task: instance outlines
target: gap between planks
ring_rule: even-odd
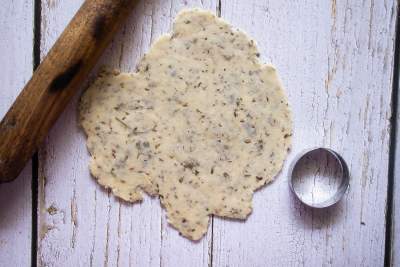
[[[397,150],[400,149],[397,145],[398,140],[396,140],[399,129],[398,120],[399,97],[398,90],[399,92],[400,50],[400,8],[399,2],[397,6],[397,11],[395,31],[395,44],[394,53],[393,76],[391,110],[391,115],[390,122],[391,126],[390,133],[388,177],[387,201],[386,214],[385,253],[384,262],[384,266],[392,266],[397,263],[393,257],[395,256],[393,250],[395,234],[394,229],[396,221],[394,209],[394,200],[395,180],[396,172],[395,174],[396,154]]]
[[[32,182],[31,186],[32,198],[32,220],[31,255],[31,266],[36,267],[38,262],[37,263],[38,241],[38,188],[39,161],[38,154],[36,151],[32,158]],[[40,49],[41,27],[41,0],[34,0],[33,29],[33,71],[35,71],[39,65],[41,60],[40,57]]]

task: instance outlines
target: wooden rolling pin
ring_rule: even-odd
[[[50,129],[66,106],[94,65],[138,0],[86,0],[72,20],[34,73],[32,77],[2,120],[0,126],[0,182],[7,182],[16,178],[42,142]]]

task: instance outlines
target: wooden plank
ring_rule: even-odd
[[[293,147],[288,162],[302,149],[317,146],[328,146],[340,152],[348,163],[351,173],[351,185],[343,200],[335,207],[325,210],[314,210],[306,208],[293,198],[287,184],[287,164],[275,182],[255,194],[253,213],[246,223],[215,219],[214,224],[214,241],[213,260],[216,266],[322,266],[382,266],[385,252],[385,214],[387,191],[390,109],[393,71],[394,35],[397,4],[395,0],[379,1],[372,0],[362,1],[290,1],[222,0],[222,17],[249,33],[258,42],[263,62],[270,62],[276,66],[287,90],[294,117],[294,129]]]
[[[103,265],[118,266],[149,266],[162,265],[203,266],[208,264],[211,235],[197,243],[193,243],[179,236],[166,222],[165,216],[160,207],[158,199],[145,198],[144,203],[132,205],[120,202],[102,188],[90,177],[88,169],[88,153],[86,149],[84,133],[78,128],[77,115],[78,96],[76,96],[50,133],[40,153],[39,228],[39,253],[38,258],[40,265],[62,266],[99,266]],[[107,65],[127,71],[133,71],[138,61],[148,49],[152,41],[162,34],[170,30],[172,19],[179,10],[186,6],[199,6],[215,10],[215,1],[158,1],[141,1],[124,28],[120,32],[98,65]],[[42,29],[41,54],[44,56],[83,1],[54,1],[42,0]]]
[[[0,6],[0,80],[1,87],[0,94],[0,119],[4,116],[8,109],[32,74],[33,64],[33,4],[31,0],[16,0],[14,1],[1,1]],[[30,266],[31,260],[31,234],[32,228],[31,193],[31,163],[28,163],[26,167],[16,180],[10,183],[0,185],[0,266]]]

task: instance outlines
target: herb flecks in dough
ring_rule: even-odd
[[[259,63],[259,53],[253,40],[209,12],[190,10],[179,13],[171,33],[160,38],[140,62],[137,73],[102,73],[82,97],[80,113],[82,125],[88,137],[87,144],[91,156],[90,171],[101,185],[111,189],[115,195],[125,200],[134,202],[142,199],[142,192],[159,196],[162,204],[166,209],[169,222],[185,236],[194,240],[200,239],[207,231],[210,215],[244,219],[252,212],[252,197],[255,190],[270,182],[281,168],[290,145],[291,121],[287,100],[274,68]]]

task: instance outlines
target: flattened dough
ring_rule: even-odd
[[[252,192],[271,181],[281,168],[289,148],[292,130],[290,112],[284,91],[273,67],[259,64],[259,54],[253,40],[209,12],[194,10],[180,12],[175,21],[172,33],[159,38],[140,62],[137,73],[102,73],[82,97],[80,111],[81,123],[88,137],[87,144],[91,156],[90,171],[101,185],[111,189],[116,196],[132,202],[142,199],[142,190],[152,195],[158,194],[163,205],[167,211],[168,221],[183,235],[194,240],[199,239],[206,233],[210,215],[244,219],[252,212]]]

